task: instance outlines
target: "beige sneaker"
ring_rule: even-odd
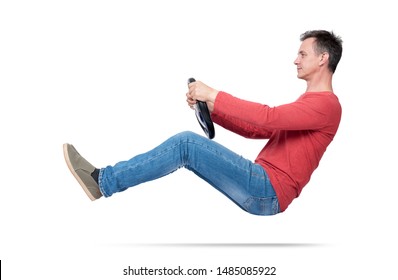
[[[91,175],[91,174],[96,168],[92,165],[79,154],[72,144],[64,144],[63,147],[64,157],[69,169],[73,175],[77,180],[82,187],[85,192],[91,200],[95,200],[101,197],[102,195],[100,191],[99,186]]]

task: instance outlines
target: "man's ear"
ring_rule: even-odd
[[[328,63],[329,59],[329,54],[328,52],[324,52],[320,55],[320,59],[319,66],[321,66],[327,63]]]

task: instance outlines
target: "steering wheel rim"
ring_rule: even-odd
[[[197,102],[194,107],[195,111],[195,114],[198,122],[205,134],[209,139],[213,139],[215,136],[215,130],[213,122],[209,111],[206,102],[198,101]],[[196,81],[193,77],[188,79],[188,84],[189,84]]]

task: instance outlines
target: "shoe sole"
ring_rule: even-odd
[[[68,144],[63,144],[63,151],[65,160],[68,167],[70,171],[75,178],[81,186],[84,191],[89,198],[93,201],[97,199],[93,196],[84,183],[78,175],[74,169],[70,161],[70,159],[68,153]]]

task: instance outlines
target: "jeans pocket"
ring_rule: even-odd
[[[252,214],[257,215],[274,215],[278,213],[279,213],[279,204],[278,200],[276,196],[271,196],[273,197],[267,197],[263,198],[259,197],[250,197],[245,201],[244,206],[246,211]]]

